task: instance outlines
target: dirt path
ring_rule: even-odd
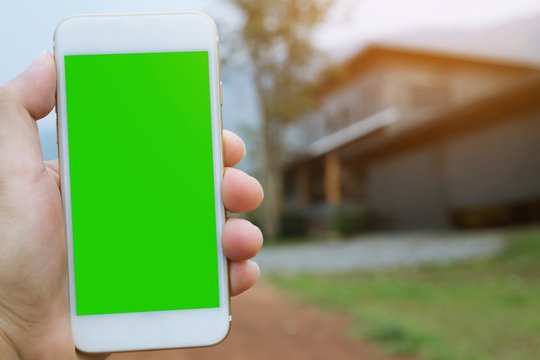
[[[293,302],[266,284],[261,284],[233,301],[233,317],[232,330],[225,342],[213,348],[119,354],[112,356],[110,360],[211,360],[215,359],[226,360],[299,360],[303,359],[316,360],[346,360],[351,359],[360,360],[404,360],[409,358],[385,355],[371,344],[355,341],[346,335],[349,323],[347,316],[328,313],[312,306]]]

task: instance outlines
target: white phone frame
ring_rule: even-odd
[[[221,194],[223,167],[222,145],[221,92],[219,68],[219,39],[216,25],[210,17],[198,12],[178,13],[89,15],[70,17],[59,24],[54,35],[54,48],[56,61],[58,85],[57,96],[57,119],[60,167],[68,252],[70,315],[73,338],[77,348],[84,352],[110,352],[208,346],[221,342],[229,332],[231,319],[229,298],[228,265],[222,249],[221,236],[225,215]],[[220,308],[117,314],[76,316],[73,254],[69,160],[67,128],[67,115],[65,99],[64,55],[175,52],[182,51],[208,51],[209,56],[210,92],[211,101],[215,196],[220,304]]]

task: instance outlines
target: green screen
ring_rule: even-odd
[[[165,53],[82,55],[65,56],[67,119],[71,194],[76,315],[90,315],[219,307],[218,270],[214,190],[209,68],[208,52],[175,52]]]

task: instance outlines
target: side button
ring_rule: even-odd
[[[220,90],[219,88],[220,94],[220,103],[222,107],[223,105],[223,85],[221,81],[220,82]]]

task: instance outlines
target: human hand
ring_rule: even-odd
[[[107,354],[93,355],[77,354],[71,335],[69,322],[66,242],[57,162],[43,162],[36,121],[47,115],[55,105],[56,75],[53,57],[49,54],[41,54],[24,73],[0,88],[0,359],[84,359],[105,358]],[[256,282],[259,272],[257,265],[249,260],[259,251],[263,240],[259,229],[242,219],[228,219],[223,231],[223,249],[230,262],[230,282],[232,295],[237,295],[249,288]],[[258,207],[263,197],[262,189],[257,180],[232,167],[243,158],[245,150],[242,140],[232,132],[224,132],[224,161],[226,168],[224,174],[222,191],[224,204],[229,211],[238,213],[250,211]],[[99,171],[99,158],[94,166]]]

